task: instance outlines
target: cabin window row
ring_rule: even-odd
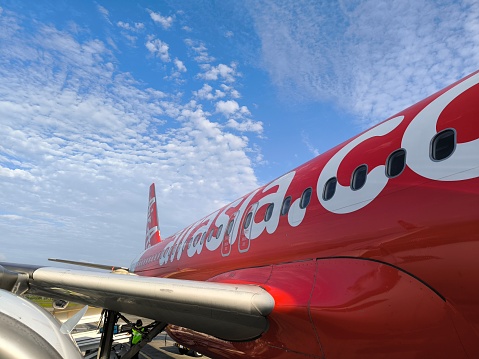
[[[310,187],[304,190],[300,199],[300,203],[299,205],[302,210],[307,207],[311,200],[312,188]],[[281,208],[280,215],[283,216],[288,214],[291,206],[292,198],[291,196],[287,196],[283,201]],[[267,208],[264,217],[264,221],[267,222],[271,219],[273,213],[274,207],[274,203],[270,203]],[[253,216],[253,212],[249,212],[247,215],[243,226],[246,230],[251,224]]]
[[[184,241],[180,248],[178,250],[182,252],[186,247],[191,248],[192,245],[196,245],[200,242],[203,245],[205,241],[210,242],[214,234],[214,229],[212,229],[209,232],[199,233],[195,237],[191,237],[188,241]],[[310,187],[303,191],[299,205],[301,209],[307,208],[311,200],[312,188]],[[292,197],[288,196],[283,201],[280,214],[282,216],[287,215],[291,206]],[[264,217],[264,221],[267,222],[271,219],[274,208],[274,203],[270,203],[266,209]],[[244,229],[247,229],[251,224],[253,217],[253,212],[249,212],[244,222]],[[227,225],[226,234],[230,235],[234,226],[234,219],[231,219]],[[219,238],[223,229],[223,225],[220,225],[216,232],[216,238]],[[169,256],[172,247],[167,249],[166,256]]]
[[[434,161],[442,161],[450,157],[456,149],[456,131],[453,129],[447,129],[436,134],[433,138],[430,145],[430,158]],[[386,160],[385,173],[388,178],[394,178],[398,176],[404,171],[406,164],[406,150],[402,148],[391,153]],[[350,188],[355,191],[360,189],[365,185],[367,178],[368,168],[366,164],[362,164],[355,169],[352,174],[350,184]],[[325,183],[322,196],[323,200],[328,201],[334,196],[337,184],[337,177],[332,177]]]
[[[432,161],[442,161],[450,157],[455,151],[457,142],[456,137],[456,131],[453,129],[446,129],[436,134],[431,141],[430,146],[430,157]],[[400,175],[404,171],[406,163],[406,150],[402,148],[391,153],[386,160],[385,173],[388,178],[394,178]],[[350,186],[351,190],[360,190],[365,184],[367,179],[368,167],[366,164],[362,164],[354,170],[351,177]],[[212,229],[207,233],[199,234],[193,238],[184,242],[179,250],[184,251],[188,241],[188,248],[201,241],[201,245],[205,241],[210,242],[213,237],[214,229]],[[323,200],[330,200],[334,196],[336,189],[337,181],[337,177],[332,177],[325,183],[322,196]],[[310,187],[304,190],[300,199],[299,207],[303,209],[307,207],[311,200],[312,188]],[[292,197],[288,196],[284,200],[281,207],[280,216],[288,215],[292,202]],[[274,203],[270,203],[267,208],[264,217],[264,221],[267,222],[271,219],[274,208]],[[247,229],[251,224],[253,217],[253,212],[249,212],[244,222],[244,229]],[[226,233],[230,235],[233,228],[234,218],[227,225]],[[142,265],[150,262],[156,258],[151,257],[140,261],[136,263]],[[222,233],[223,225],[219,226],[215,237],[218,239]],[[171,248],[169,248],[166,255],[168,256]]]

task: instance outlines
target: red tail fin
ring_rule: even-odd
[[[155,186],[153,182],[150,187],[149,193],[149,197],[147,217],[146,235],[145,244],[145,249],[150,247],[157,243],[159,243],[161,240],[158,222],[157,206],[156,201]]]

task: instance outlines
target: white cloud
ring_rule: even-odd
[[[408,0],[399,2],[367,0],[351,2],[342,1],[336,4],[306,1],[287,2],[283,1],[249,2],[249,9],[262,44],[262,65],[286,98],[298,101],[316,101],[333,100],[343,108],[357,115],[364,127],[386,118],[476,69],[479,58],[479,4],[474,1],[453,2],[447,1],[439,3],[426,0]]]
[[[263,131],[263,126],[262,122],[258,121],[254,121],[249,118],[251,114],[246,106],[240,106],[237,101],[231,100],[225,101],[219,101],[215,104],[215,108],[216,112],[221,114],[227,118],[228,118],[226,125],[228,127],[241,132],[251,132],[256,133],[260,135]]]
[[[117,21],[117,26],[125,30],[132,31],[136,32],[144,29],[144,24],[142,23],[135,23],[132,25],[129,23],[121,21]]]
[[[203,43],[198,41],[194,41],[190,39],[185,39],[185,44],[192,50],[196,53],[195,60],[196,62],[201,63],[210,63],[216,60],[215,59],[215,58],[209,55],[206,47]]]
[[[235,89],[231,86],[229,86],[225,84],[221,84],[221,86],[220,86],[224,91],[229,93],[232,98],[236,98],[237,99],[241,97],[240,93]]]
[[[107,19],[108,19],[109,15],[109,11],[104,7],[100,5],[97,5],[97,8],[100,13]]]
[[[0,39],[8,39],[16,33],[21,27],[17,18],[12,16],[9,16],[9,11],[4,10],[1,14],[0,12]]]
[[[169,45],[162,41],[158,39],[156,39],[153,35],[149,35],[145,44],[146,47],[153,56],[159,57],[162,61],[167,62],[171,61],[170,60],[169,51]]]
[[[216,111],[223,114],[227,116],[231,115],[240,110],[239,105],[236,101],[232,100],[227,100],[229,101],[218,101],[216,104]]]
[[[175,58],[174,63],[177,68],[179,72],[186,72],[187,70],[187,69],[183,62],[177,58]]]
[[[0,166],[0,177],[5,177],[13,179],[18,179],[23,180],[32,181],[34,180],[34,176],[27,171],[18,168],[14,169],[7,168]]]
[[[15,221],[20,220],[24,219],[23,218],[23,217],[17,215],[11,214],[0,214],[0,217],[6,219]]]
[[[310,153],[311,152],[315,157],[317,156],[321,153],[320,152],[317,148],[313,146],[309,137],[305,132],[303,132],[301,133],[302,141],[306,146]]]
[[[161,15],[160,13],[156,13],[150,10],[149,9],[150,16],[152,20],[156,23],[160,24],[164,29],[166,29],[170,28],[173,22],[173,18],[170,16],[166,17],[162,16]]]
[[[125,31],[121,31],[122,36],[124,36],[132,45],[136,45],[136,43],[138,39],[138,37],[134,35],[132,35],[132,33],[137,34],[141,32],[145,27],[143,23],[138,23],[138,22],[131,24],[127,22],[119,21],[115,25]],[[116,49],[116,46],[113,47]]]
[[[226,96],[226,93],[217,89],[216,89],[213,94],[213,87],[208,84],[204,84],[202,88],[198,91],[194,91],[193,94],[196,98],[201,99],[211,100],[215,100],[219,98],[222,98]]]
[[[241,114],[244,115],[251,115],[250,111],[249,110],[246,106],[241,106],[240,111]]]
[[[132,30],[132,29],[129,23],[126,23],[122,21],[118,21],[117,24],[118,27],[128,30]]]
[[[21,26],[14,27],[0,48],[0,167],[2,194],[0,198],[2,238],[16,244],[3,252],[7,260],[18,261],[25,260],[25,249],[29,248],[27,260],[44,264],[45,259],[52,256],[98,261],[127,265],[134,254],[142,250],[148,186],[155,180],[157,187],[160,223],[164,235],[168,235],[256,187],[257,183],[249,156],[250,150],[248,136],[235,134],[235,129],[221,125],[195,101],[180,102],[177,97],[140,84],[130,74],[119,72],[114,55],[102,41],[95,39],[78,40],[70,33],[40,24],[33,24],[35,32],[29,33]],[[1,16],[0,25],[19,22],[18,18]],[[160,43],[150,39],[156,54],[162,55]],[[236,130],[240,130],[242,119],[237,119]],[[243,106],[238,105],[238,114],[243,115]]]
[[[254,132],[260,134],[263,132],[263,126],[262,122],[258,121],[254,121],[250,119],[246,119],[241,121],[238,121],[234,119],[229,119],[227,123],[227,126],[232,128],[241,132]],[[258,161],[262,161],[262,159]]]
[[[235,82],[235,77],[239,75],[236,71],[236,64],[233,63],[229,66],[224,64],[220,64],[216,66],[213,66],[209,64],[205,64],[201,66],[205,73],[199,74],[199,77],[208,80],[222,80],[228,82]]]

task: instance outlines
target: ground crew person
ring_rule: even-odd
[[[143,324],[141,319],[138,319],[135,324],[132,328],[131,345],[132,346],[133,346],[139,343],[143,338],[143,333],[145,329],[145,328],[142,327]],[[138,359],[139,357],[139,352],[138,352],[131,358],[134,359]]]

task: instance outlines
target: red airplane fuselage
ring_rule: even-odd
[[[168,330],[173,339],[212,357],[233,358],[475,358],[479,357],[479,289],[475,283],[479,277],[479,73],[475,73],[437,93],[208,216],[170,237],[148,247],[133,267],[138,275],[260,285],[275,298],[275,308],[268,318],[271,327],[260,337],[250,342],[229,342],[172,325]]]

